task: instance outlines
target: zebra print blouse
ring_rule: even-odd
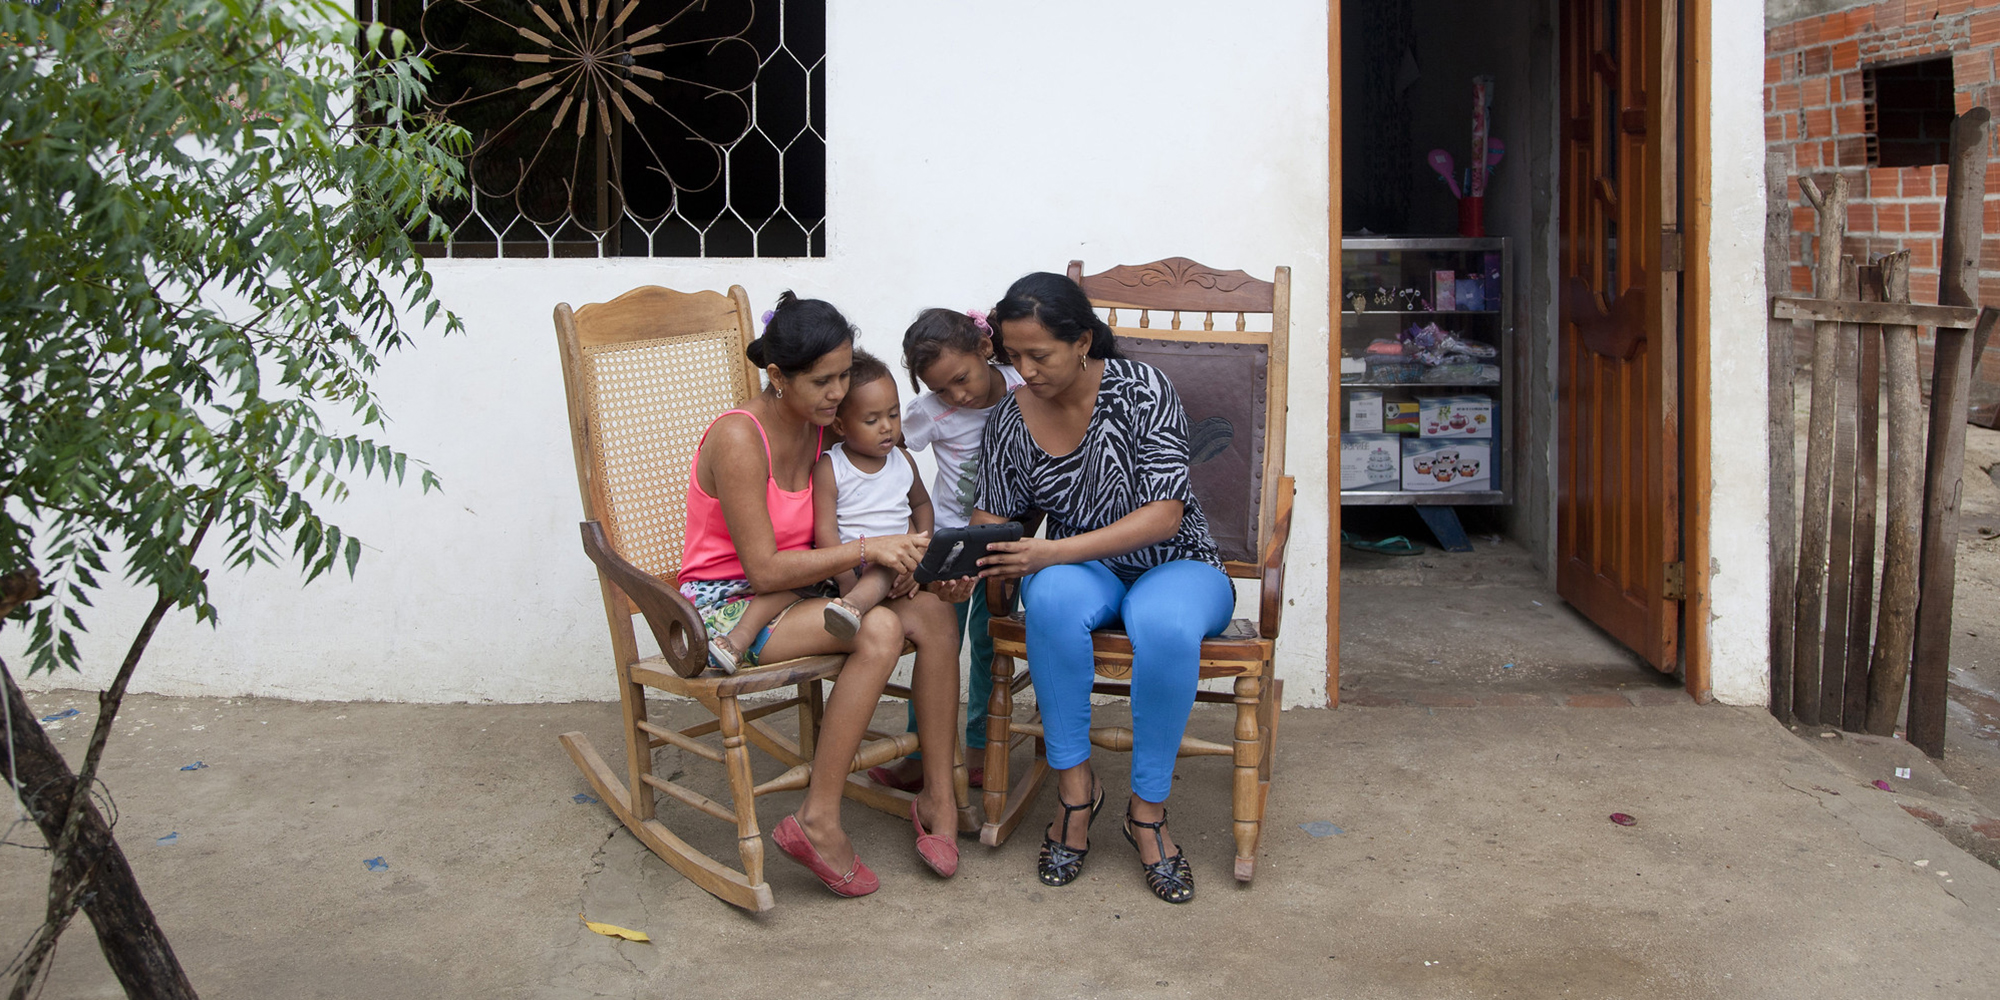
[[[1064,538],[1107,527],[1148,502],[1179,499],[1185,505],[1179,529],[1169,540],[1101,561],[1128,585],[1147,569],[1175,560],[1196,560],[1221,568],[1220,554],[1190,483],[1188,429],[1184,408],[1168,380],[1155,367],[1125,359],[1107,359],[1088,426],[1079,445],[1066,456],[1050,456],[1034,442],[1013,394],[994,407],[983,434],[976,509],[1005,518],[1016,518],[1033,508],[1048,513],[1048,538]]]

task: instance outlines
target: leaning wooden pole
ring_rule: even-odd
[[[1908,741],[1932,756],[1943,756],[1959,517],[1963,474],[1965,430],[1972,364],[1968,329],[1936,329],[1929,436],[1926,465],[1921,583],[1907,725]],[[1985,107],[1976,107],[1955,119],[1951,127],[1949,169],[1940,254],[1940,304],[1977,307],[1990,115]]]
[[[1807,456],[1795,602],[1796,640],[1793,659],[1793,717],[1800,723],[1815,726],[1821,721],[1822,692],[1820,663],[1823,598],[1826,583],[1836,385],[1838,322],[1816,322]],[[1818,214],[1814,276],[1814,294],[1822,300],[1838,299],[1841,273],[1841,251],[1846,225],[1848,187],[1845,175],[1835,174],[1824,194],[1811,177],[1800,177],[1801,189]]]
[[[1868,675],[1874,619],[1879,454],[1881,361],[1883,332],[1881,325],[1860,325],[1855,423],[1855,446],[1850,596],[1846,629],[1847,643],[1840,728],[1853,732],[1864,731],[1868,698]],[[1880,266],[1870,266],[1861,271],[1861,300],[1882,302],[1883,290]]]
[[[1918,370],[1917,327],[1889,324],[1883,328],[1888,434],[1886,477],[1886,513],[1877,633],[1869,667],[1865,732],[1880,736],[1891,735],[1899,718],[1912,655],[1918,598],[1923,480],[1923,416]],[[1885,302],[1908,303],[1910,254],[1907,250],[1883,257],[1880,263]]]
[[[1768,513],[1771,543],[1771,646],[1770,707],[1781,722],[1792,720],[1793,655],[1797,561],[1795,438],[1795,321],[1772,318],[1767,325],[1768,375],[1768,427],[1770,482]],[[1791,204],[1789,196],[1790,154],[1772,153],[1767,161],[1766,273],[1768,298],[1791,293]]]
[[[1822,629],[1821,692],[1820,721],[1828,726],[1844,725],[1845,669],[1848,655],[1850,602],[1854,571],[1853,542],[1856,478],[1858,324],[1845,322],[1837,324],[1830,512],[1827,533],[1825,608]],[[1857,263],[1852,256],[1843,256],[1840,261],[1840,300],[1860,301]]]

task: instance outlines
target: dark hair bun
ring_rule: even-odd
[[[822,300],[798,298],[788,290],[781,294],[765,325],[764,334],[745,347],[746,357],[761,369],[774,365],[785,375],[792,376],[808,371],[825,355],[853,341],[857,331],[834,306]]]

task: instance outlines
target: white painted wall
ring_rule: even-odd
[[[925,306],[986,307],[1020,274],[1081,258],[1093,269],[1178,255],[1267,277],[1278,264],[1294,268],[1289,470],[1298,478],[1286,629],[1278,654],[1290,704],[1323,703],[1326,522],[1323,422],[1327,357],[1327,113],[1325,4],[1295,0],[1216,5],[1196,0],[982,4],[832,0],[829,4],[829,256],[819,260],[676,260],[436,262],[440,296],[467,322],[465,337],[431,338],[385,364],[378,383],[396,421],[389,439],[430,463],[446,483],[443,496],[366,486],[332,515],[369,546],[358,575],[302,586],[291,568],[216,575],[217,630],[175,616],[162,629],[134,684],[159,693],[428,701],[542,701],[615,697],[596,576],[577,545],[579,509],[550,314],[555,302],[600,302],[642,283],[693,289],[743,284],[761,309],[785,288],[834,301],[864,330],[862,346],[894,359],[906,324]],[[144,610],[136,594],[112,593],[92,618],[87,682],[102,682]],[[18,664],[12,637],[0,650]]]
[[[1713,4],[1711,34],[1713,61],[1711,120],[1713,180],[1712,194],[1709,400],[1689,400],[1689,406],[1709,406],[1712,426],[1710,502],[1706,510],[1711,548],[1711,617],[1708,623],[1714,697],[1721,702],[1739,705],[1766,705],[1769,695],[1768,443],[1766,421],[1768,363],[1764,314],[1763,229],[1765,147],[1762,128],[1763,4]]]

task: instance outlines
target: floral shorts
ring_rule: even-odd
[[[693,604],[711,636],[723,636],[733,631],[742,620],[756,594],[746,579],[682,581],[679,588],[681,595]],[[758,665],[761,651],[785,613],[782,611],[761,629],[756,637],[740,655],[740,661],[745,667]]]

